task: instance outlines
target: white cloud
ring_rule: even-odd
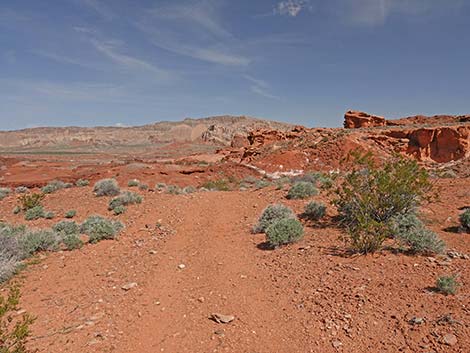
[[[100,1],[98,0],[74,0],[79,3],[77,4],[83,5],[94,11],[104,19],[107,20],[111,20],[115,18],[116,14],[106,5]]]
[[[276,8],[273,11],[274,14],[283,15],[288,16],[295,17],[305,10],[312,11],[313,8],[309,0],[285,0],[278,3]]]
[[[266,81],[259,79],[253,77],[249,75],[243,75],[244,78],[252,83],[250,86],[250,90],[254,93],[259,95],[265,98],[274,99],[278,99],[280,98],[274,95],[269,92],[270,86]]]

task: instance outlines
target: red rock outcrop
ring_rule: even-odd
[[[371,127],[386,126],[388,121],[383,117],[372,115],[364,112],[354,111],[349,111],[345,113],[344,122],[344,127],[350,129],[358,128]]]

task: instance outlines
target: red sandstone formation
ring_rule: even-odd
[[[385,118],[379,116],[371,115],[367,113],[356,111],[349,111],[345,113],[344,122],[344,127],[349,129],[356,128],[372,127],[385,126],[387,125]]]

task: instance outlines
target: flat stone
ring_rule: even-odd
[[[125,290],[126,291],[127,291],[133,288],[137,287],[137,283],[133,282],[129,283],[128,283],[122,286],[121,289]]]
[[[452,346],[456,345],[458,341],[456,336],[453,334],[447,334],[442,337],[442,343],[448,345],[448,346]]]

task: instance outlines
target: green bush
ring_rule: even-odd
[[[266,235],[267,241],[270,245],[274,247],[294,242],[302,238],[303,234],[303,227],[300,221],[296,219],[288,218],[277,220],[266,229]]]
[[[13,212],[15,215],[21,213],[21,207],[19,206],[15,206],[15,209],[14,207]]]
[[[34,220],[35,220],[46,217],[45,216],[45,212],[42,206],[36,206],[32,208],[27,210],[25,213],[25,220],[29,221]]]
[[[198,190],[194,187],[192,186],[188,186],[186,187],[182,190],[184,194],[188,194],[196,192]]]
[[[157,183],[155,187],[156,190],[162,190],[166,189],[167,185],[164,183]]]
[[[133,192],[127,191],[125,191],[120,195],[114,198],[109,202],[109,206],[108,208],[109,210],[113,210],[121,206],[125,206],[133,204],[138,204],[142,203],[142,197],[138,194]]]
[[[47,185],[42,188],[41,189],[42,193],[47,194],[49,194],[57,191],[63,189],[72,187],[72,184],[63,182],[58,180],[56,180],[49,182]]]
[[[135,187],[139,186],[140,183],[139,180],[135,179],[131,180],[129,180],[127,186],[130,187]]]
[[[147,191],[149,188],[150,187],[146,184],[140,184],[139,186],[139,190],[143,191]]]
[[[470,232],[470,208],[468,208],[459,216],[459,220],[461,225],[461,229],[464,231]]]
[[[68,251],[79,249],[83,246],[83,243],[78,234],[67,234],[63,237],[62,241]]]
[[[42,251],[54,251],[58,250],[60,239],[59,235],[55,232],[50,230],[27,230],[24,234],[19,237],[19,242],[23,251],[25,258],[30,256],[37,252]]]
[[[313,201],[309,203],[308,203],[306,207],[305,206],[304,216],[308,219],[313,221],[317,221],[324,217],[326,212],[326,207],[324,204]]]
[[[14,227],[3,224],[0,224],[0,283],[1,283],[7,280],[15,273],[20,261],[23,259],[23,251],[17,239],[18,235],[25,231],[25,226],[18,227]]]
[[[255,189],[259,190],[260,189],[265,188],[271,185],[271,183],[267,180],[263,179],[259,179],[255,184]]]
[[[318,194],[318,190],[313,183],[310,182],[300,181],[298,182],[297,182],[289,189],[287,197],[289,199],[304,199]]]
[[[20,293],[18,287],[12,287],[6,297],[0,296],[0,353],[28,353],[33,351],[26,348],[26,342],[31,333],[30,326],[34,323],[35,319],[27,313],[18,315],[18,306],[20,298]]]
[[[58,233],[64,235],[76,234],[79,233],[80,229],[79,225],[76,222],[72,221],[60,221],[52,227],[53,230]]]
[[[2,200],[11,193],[11,189],[9,188],[0,188],[0,200]]]
[[[353,250],[364,253],[373,252],[379,249],[386,238],[392,236],[391,222],[392,218],[402,214],[414,213],[423,200],[430,200],[428,196],[432,186],[427,172],[418,166],[416,161],[398,157],[385,163],[382,167],[378,167],[374,162],[371,154],[362,155],[354,151],[352,155],[354,168],[346,174],[342,183],[335,191],[337,197],[333,202],[337,207],[341,221],[348,231],[348,236],[344,238],[351,243]]]
[[[68,219],[75,217],[77,213],[77,211],[75,210],[70,210],[65,213],[65,218],[70,218]]]
[[[113,211],[115,215],[119,215],[125,213],[127,209],[125,206],[119,205],[120,206],[116,206],[113,210]]]
[[[89,180],[85,179],[79,179],[78,181],[77,179],[76,186],[81,187],[85,187],[89,185],[90,184]]]
[[[454,294],[456,293],[458,288],[460,285],[457,280],[458,277],[455,275],[451,276],[443,276],[439,277],[436,281],[436,289],[441,293],[446,294],[444,295]]]
[[[229,191],[230,189],[229,181],[225,179],[216,179],[218,180],[207,181],[201,186],[211,191]]]
[[[115,196],[119,195],[120,191],[120,189],[116,180],[114,179],[102,179],[95,184],[93,190],[96,196]]]
[[[96,243],[102,240],[109,239],[115,239],[121,230],[122,230],[123,226],[120,222],[109,220],[103,217],[94,215],[87,218],[82,224],[80,229],[81,233],[88,235],[90,243]]]
[[[166,189],[166,191],[168,194],[179,195],[183,193],[183,191],[180,187],[173,185],[168,185]]]
[[[42,193],[35,193],[31,194],[27,194],[19,196],[19,201],[21,209],[25,211],[34,208],[38,206],[41,206],[42,200],[44,199],[45,195]]]
[[[253,228],[253,233],[260,233],[265,232],[268,227],[275,222],[280,219],[288,218],[295,219],[296,217],[293,211],[288,207],[284,205],[280,204],[273,204],[265,208],[262,213],[258,220],[257,224]]]
[[[445,243],[439,238],[437,234],[426,228],[423,222],[413,213],[411,213],[404,215],[399,215],[391,219],[390,230],[391,228],[392,235],[398,241],[400,245],[409,247],[411,252],[422,254],[437,254],[442,253],[445,249]]]
[[[46,219],[50,219],[49,220],[54,218],[55,216],[55,214],[54,213],[50,211],[46,211],[44,214],[44,218]]]

